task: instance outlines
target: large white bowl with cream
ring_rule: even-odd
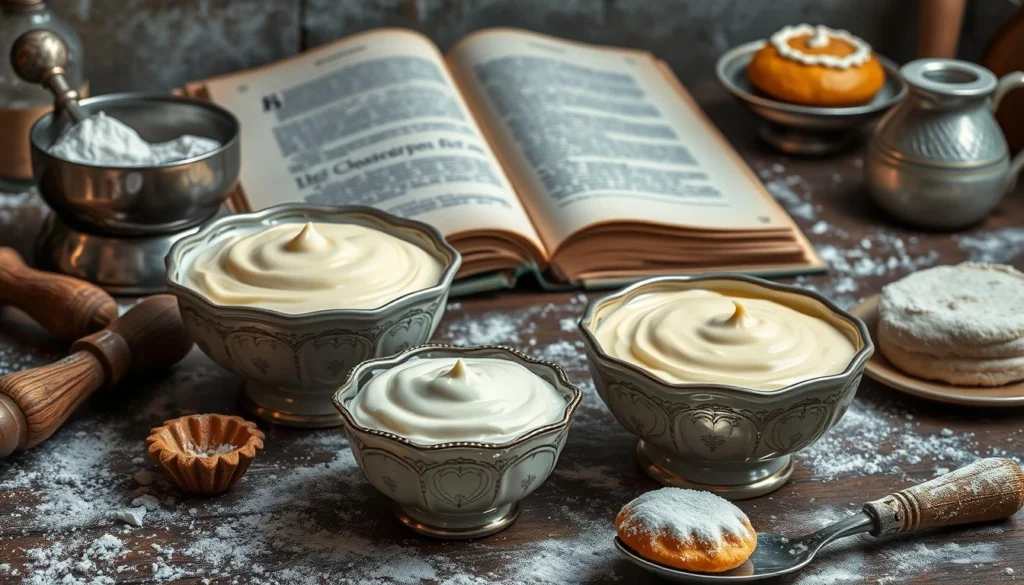
[[[653,478],[667,485],[712,491],[732,500],[760,496],[782,486],[793,472],[792,454],[812,443],[839,420],[852,401],[873,346],[864,323],[815,292],[736,274],[713,274],[702,276],[653,278],[591,302],[579,325],[597,391],[618,421],[639,439],[637,452],[640,465]]]
[[[197,233],[179,240],[167,256],[167,289],[177,297],[185,326],[195,342],[212,360],[244,377],[243,404],[257,416],[278,423],[297,426],[336,426],[342,419],[331,404],[331,396],[355,365],[372,358],[390,355],[428,341],[443,315],[450,287],[462,259],[437,230],[421,222],[399,218],[372,208],[351,206],[328,207],[288,204],[249,214],[232,215],[212,222]]]
[[[395,356],[368,361],[354,368],[334,399],[356,460],[371,484],[394,502],[398,518],[408,527],[423,534],[443,538],[473,538],[492,534],[510,525],[518,514],[521,501],[548,478],[566,441],[569,425],[583,395],[558,366],[531,358],[510,348],[497,346],[465,347],[429,345],[413,348]]]

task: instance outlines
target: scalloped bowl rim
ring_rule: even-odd
[[[333,395],[332,402],[342,415],[345,425],[359,432],[394,441],[404,446],[423,451],[434,451],[461,448],[469,448],[493,450],[505,450],[514,448],[536,437],[569,427],[583,396],[582,390],[570,381],[562,368],[554,363],[533,358],[509,346],[495,345],[461,346],[446,344],[424,344],[409,348],[397,354],[365,361],[351,369],[345,382]],[[555,387],[563,396],[569,395],[561,420],[530,429],[503,443],[494,443],[482,441],[452,441],[441,443],[423,444],[389,431],[369,428],[359,423],[343,403],[343,395],[352,394],[353,399],[366,385],[358,385],[359,379],[368,369],[389,369],[404,363],[420,354],[431,352],[445,353],[454,355],[471,354],[477,352],[489,352],[512,355],[516,362],[533,371],[529,366],[544,368],[554,373],[560,387]]]
[[[660,388],[675,392],[717,391],[727,394],[738,394],[744,397],[779,398],[817,387],[821,382],[836,382],[849,379],[864,370],[867,361],[874,352],[874,346],[866,326],[860,319],[839,307],[826,297],[817,292],[790,285],[786,285],[738,273],[722,272],[683,276],[663,276],[646,279],[616,292],[595,299],[590,302],[578,324],[590,358],[599,361],[605,361],[639,375]],[[842,372],[808,379],[777,390],[766,391],[725,384],[707,383],[671,383],[659,378],[641,367],[606,353],[591,330],[591,324],[596,310],[603,305],[631,300],[643,293],[645,288],[662,282],[685,284],[715,280],[720,281],[739,281],[780,292],[805,296],[820,303],[835,316],[851,324],[860,337],[862,345]],[[689,290],[695,287],[687,287],[679,290]]]
[[[379,317],[395,310],[435,296],[445,294],[450,288],[461,265],[461,255],[443,236],[437,228],[420,221],[398,217],[372,207],[355,205],[333,206],[298,204],[280,204],[258,212],[228,215],[208,223],[195,233],[184,237],[175,242],[165,258],[166,275],[165,280],[169,292],[193,302],[218,315],[260,321],[303,323],[331,319]],[[203,245],[212,232],[232,227],[244,229],[273,225],[266,222],[304,213],[329,223],[350,223],[346,221],[333,221],[327,218],[346,218],[351,215],[369,215],[393,227],[420,232],[428,237],[447,258],[441,260],[433,251],[414,244],[446,264],[437,284],[398,297],[378,307],[370,309],[336,308],[300,313],[289,313],[255,306],[218,304],[175,278],[175,273],[185,271],[187,267],[179,265],[184,256],[197,246]],[[214,237],[211,241],[223,238],[226,234],[222,233]],[[280,223],[299,223],[283,221]]]

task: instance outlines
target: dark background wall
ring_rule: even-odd
[[[71,21],[83,38],[93,93],[141,89],[169,89],[189,81],[259,65],[356,32],[384,26],[410,27],[425,33],[445,49],[468,32],[490,26],[512,26],[584,41],[629,46],[649,50],[667,61],[693,93],[702,94],[702,84],[713,83],[712,68],[718,55],[736,44],[765,37],[784,25],[806,22],[846,28],[868,40],[881,53],[900,62],[913,58],[916,36],[916,0],[50,0],[54,9]],[[1017,10],[1020,0],[970,0],[961,41],[961,57],[976,60],[993,34]]]

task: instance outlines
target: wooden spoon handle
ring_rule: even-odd
[[[875,519],[877,526],[872,535],[883,536],[923,529],[1002,519],[1013,515],[1024,506],[1024,472],[1014,461],[1004,458],[986,458],[937,478],[865,504],[864,509]]]
[[[25,312],[51,333],[68,341],[73,341],[107,326],[117,317],[118,310],[115,300],[99,287],[73,277],[40,271],[28,267],[16,251],[7,247],[0,247],[0,303],[14,305]]]

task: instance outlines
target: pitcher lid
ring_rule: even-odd
[[[992,93],[996,88],[998,80],[992,72],[981,66],[961,60],[931,58],[914,60],[902,66],[900,72],[907,83],[912,86],[939,95],[962,97],[983,97]]]

